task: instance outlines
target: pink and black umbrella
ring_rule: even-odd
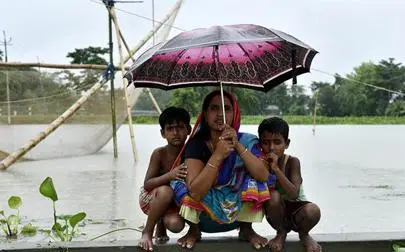
[[[238,25],[216,26],[208,28],[197,29],[181,33],[169,40],[152,47],[139,57],[137,61],[125,75],[129,82],[137,87],[143,87],[158,88],[167,90],[190,86],[207,86],[220,85],[222,91],[222,84],[248,88],[263,91],[267,91],[289,79],[293,78],[293,83],[296,83],[296,76],[310,71],[312,61],[317,51],[290,35],[280,31],[250,24],[242,24]]]

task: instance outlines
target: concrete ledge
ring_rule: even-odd
[[[405,233],[354,233],[352,234],[330,234],[314,235],[314,238],[318,240],[323,247],[323,252],[342,252],[340,251],[351,252],[365,251],[370,252],[392,252],[392,242],[401,240],[405,240]],[[75,252],[124,252],[129,251],[134,252],[143,251],[137,245],[138,241],[123,240],[118,242],[98,241],[89,242],[87,241],[76,241],[68,243],[53,243],[49,244],[25,243],[9,243],[0,245],[0,251],[19,252],[46,251],[53,252],[60,252],[64,251]],[[197,243],[193,251],[204,252],[218,251],[219,252],[255,251],[249,243],[239,241],[234,237],[219,237],[215,238],[205,238],[202,242]],[[163,252],[188,251],[183,249],[176,245],[176,239],[172,239],[164,245],[156,245],[154,251]],[[297,236],[293,236],[287,240],[286,248],[285,252],[303,251]]]

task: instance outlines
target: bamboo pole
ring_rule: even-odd
[[[6,91],[7,107],[7,120],[9,126],[11,123],[11,111],[10,100],[10,96],[9,79],[9,72],[7,69],[6,74]]]
[[[116,117],[116,109],[115,102],[116,104],[115,95],[115,85],[114,87],[115,81],[114,82],[115,76],[115,72],[112,72],[109,77],[110,77],[110,98],[111,102],[110,106],[111,110],[112,128],[113,146],[114,158],[118,158],[117,130]],[[112,29],[112,18],[109,11],[114,5],[112,0],[111,2],[106,3],[106,7],[108,11],[108,23],[109,29],[108,27],[109,47],[109,64],[114,66],[113,61],[113,50]]]
[[[178,0],[175,5],[166,17],[160,22],[158,26],[157,26],[150,32],[146,35],[145,39],[140,41],[140,45],[140,46],[143,46],[143,44],[141,45],[141,43],[145,43],[155,34],[157,30],[161,28],[170,18],[173,18],[173,13],[175,17],[176,17],[180,8],[182,4],[183,0]],[[161,114],[161,110],[159,106],[150,89],[151,88],[146,89],[150,98],[152,102],[159,114]],[[123,42],[130,56],[132,54],[120,30],[120,35]],[[168,31],[164,36],[166,40],[167,36],[168,38],[169,33]],[[133,58],[133,62],[135,62]]]
[[[145,35],[144,39],[138,42],[137,46],[132,49],[130,54],[128,55],[132,55],[134,54],[148,41],[150,40],[153,35],[157,31],[163,26],[165,22],[167,22],[172,15],[173,13],[177,12],[179,8],[180,8],[183,1],[184,0],[178,0],[170,11],[155,27],[155,28]],[[130,56],[127,56],[127,58],[124,58],[125,62],[128,60]]]
[[[79,109],[84,102],[108,81],[104,79],[92,86],[89,90],[85,92],[83,96],[77,101],[67,110],[60,116],[51,123],[45,130],[41,132],[27,143],[17,150],[12,153],[0,162],[0,170],[5,170],[11,165],[54,131],[76,111]],[[167,20],[171,17],[172,13],[178,10],[181,6],[182,0],[178,0],[174,6],[171,10],[159,24],[151,31],[146,35],[144,39],[139,42],[136,47],[131,50],[131,53],[124,58],[124,64],[149,40],[156,31],[160,29]]]
[[[89,90],[85,92],[83,96],[77,101],[67,110],[60,116],[49,125],[46,129],[42,131],[28,142],[16,151],[12,153],[0,163],[0,169],[4,170],[6,169],[31,149],[37,145],[41,141],[44,139],[55,130],[85,103],[88,98],[104,85],[108,81],[105,79],[92,86]]]
[[[315,134],[316,118],[317,106],[318,100],[319,90],[318,90],[315,95],[315,101],[313,113],[313,125],[312,132],[314,136]]]
[[[151,91],[150,88],[147,88],[147,91],[151,100],[159,114],[161,114],[161,110]]]
[[[115,8],[113,7],[107,10],[109,11],[109,12],[115,28],[119,54],[120,60],[120,64],[121,72],[122,74],[124,95],[126,104],[126,112],[127,112],[130,135],[132,148],[133,156],[135,163],[138,159],[138,155],[137,152],[133,126],[132,119],[132,115],[131,110],[132,108],[128,102],[128,97],[127,88],[128,82],[127,78],[124,78],[124,71],[123,56],[121,38],[122,34],[120,30],[117,17],[115,12]]]
[[[20,68],[27,67],[37,67],[44,68],[65,69],[85,69],[102,70],[106,70],[108,66],[104,65],[86,64],[56,64],[42,63],[36,62],[38,63],[30,63],[10,62],[0,62],[0,67]],[[117,66],[115,66],[115,70],[120,71],[122,70]],[[126,67],[125,70],[129,70],[129,67]]]

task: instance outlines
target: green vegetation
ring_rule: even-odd
[[[243,124],[256,124],[261,121],[262,115],[273,114],[281,114],[292,124],[311,124],[314,108],[317,107],[317,124],[403,124],[405,113],[405,67],[392,58],[382,60],[377,63],[366,61],[354,67],[352,72],[347,74],[334,74],[335,79],[331,83],[314,81],[308,90],[302,85],[288,85],[283,83],[266,93],[247,89],[225,86],[225,90],[236,94],[242,115],[253,115],[244,117]],[[104,71],[86,70],[66,70],[54,72],[47,72],[42,69],[28,67],[15,69],[0,67],[0,124],[7,123],[6,86],[6,76],[8,76],[10,89],[11,111],[13,124],[40,123],[49,123],[73,104],[83,90],[87,89],[96,82]],[[201,103],[206,94],[217,87],[192,87],[166,91],[155,89],[151,90],[156,100],[163,110],[167,106],[180,106],[188,110],[192,116],[196,117],[201,108]],[[107,87],[103,87],[85,103],[75,116],[75,121],[69,119],[68,123],[110,123],[110,93]],[[108,53],[108,48],[90,46],[85,48],[77,48],[66,54],[72,64],[107,64],[105,57]],[[135,110],[155,110],[146,90],[140,96],[134,107]],[[124,113],[123,89],[116,89],[117,111]],[[156,118],[142,117],[135,117],[135,123],[157,123]]]
[[[405,117],[399,116],[363,116],[355,117],[357,116],[338,117],[316,116],[316,124],[322,125],[323,124],[337,125],[342,124],[365,125],[378,125],[401,124],[405,124]],[[82,115],[75,115],[74,119],[68,119],[64,124],[111,124],[111,115],[90,115],[86,116]],[[56,115],[36,116],[18,116],[12,117],[12,124],[49,124],[60,115]],[[313,124],[313,117],[309,115],[285,115],[287,116],[281,116],[291,124],[296,125],[304,125]],[[134,124],[158,124],[158,116],[137,116],[132,118]],[[248,124],[257,125],[268,116],[242,116],[242,124]],[[4,116],[0,116],[0,124],[6,124],[8,119]],[[196,117],[192,117],[192,123],[196,121]]]
[[[82,212],[72,215],[56,215],[56,208],[55,204],[58,198],[52,179],[48,176],[41,184],[39,190],[42,195],[52,200],[53,206],[53,215],[54,223],[51,230],[40,230],[47,234],[50,238],[54,240],[66,241],[70,241],[78,234],[77,224],[84,220],[86,213]]]
[[[8,200],[8,204],[9,208],[14,210],[18,213],[7,216],[6,217],[4,210],[0,210],[0,225],[2,229],[8,238],[16,238],[19,233],[23,235],[32,236],[36,234],[37,228],[31,224],[30,223],[25,225],[21,228],[20,223],[21,225],[21,218],[19,214],[19,209],[20,209],[22,205],[22,201],[21,197],[17,196],[11,196]]]
[[[382,124],[386,125],[393,124],[405,124],[405,117],[384,116],[364,117],[332,117],[320,116],[316,118],[316,124],[333,125],[345,124],[362,125],[377,125]],[[313,124],[313,116],[292,116],[288,115],[283,117],[286,121],[293,125],[306,125]],[[133,124],[158,124],[158,117],[133,117]],[[242,124],[247,124],[258,125],[266,116],[242,116]],[[192,122],[195,122],[196,118],[192,118]]]

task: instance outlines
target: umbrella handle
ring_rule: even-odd
[[[292,84],[297,84],[296,67],[296,51],[294,48],[291,52],[291,57],[292,55],[291,59],[292,69]]]
[[[222,105],[223,119],[223,123],[226,124],[226,119],[225,110],[224,101],[223,86],[222,82],[220,82],[221,99]]]
[[[219,51],[219,47],[218,45],[214,45],[215,59],[216,59],[215,61],[216,69],[218,74],[217,79],[218,80],[220,84],[221,100],[222,104],[223,122],[225,125],[226,123],[225,107],[224,102],[223,85],[222,81],[219,81],[220,78],[219,77],[219,54],[218,49]]]

